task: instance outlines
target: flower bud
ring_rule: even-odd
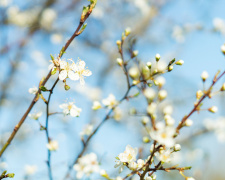
[[[209,76],[207,71],[203,71],[201,75],[201,77],[203,81],[204,83],[205,81]]]
[[[225,84],[224,82],[220,90],[221,91],[225,91]]]
[[[196,98],[199,99],[203,96],[204,93],[200,90],[199,89],[196,93]]]
[[[173,66],[171,64],[168,68],[168,70],[169,72],[173,70]]]
[[[142,119],[142,124],[145,126],[150,120],[151,119],[147,116],[144,116]]]
[[[121,40],[117,40],[116,43],[119,47],[121,44]]]
[[[129,27],[125,29],[125,36],[128,36],[131,32],[131,27],[130,29]]]
[[[167,91],[165,90],[160,90],[158,93],[159,100],[161,101],[167,97]]]
[[[129,72],[130,77],[133,79],[138,79],[140,75],[139,69],[137,67],[134,67],[130,68],[128,72]]]
[[[221,50],[224,55],[225,55],[225,45],[224,43],[221,47]]]
[[[132,52],[132,57],[136,57],[138,54],[138,50],[136,50]]]
[[[179,144],[175,144],[174,147],[174,151],[180,151],[181,149],[181,145]]]
[[[161,56],[159,56],[161,55],[157,53],[155,56],[156,61],[158,62],[159,61]]]
[[[209,108],[208,111],[213,112],[211,113],[216,113],[218,110],[219,109],[215,106],[213,106]]]
[[[122,66],[123,62],[124,61],[120,58],[117,58],[116,60],[118,65]]]
[[[100,175],[103,177],[108,178],[109,177],[107,173],[103,168],[101,171],[100,169]]]
[[[148,88],[144,89],[143,93],[146,98],[150,100],[153,100],[155,98],[156,94],[155,90],[152,88]]]
[[[70,88],[70,86],[65,84],[64,88],[67,92]]]
[[[184,63],[184,61],[183,60],[179,60],[174,64],[179,65],[183,65]]]
[[[188,119],[186,120],[184,125],[188,127],[192,126],[193,125],[193,121],[190,119]]]
[[[94,101],[93,104],[92,108],[93,110],[97,110],[101,108],[101,103],[98,101]]]
[[[145,143],[149,143],[150,141],[149,137],[145,136],[143,138],[143,142]]]
[[[151,69],[152,63],[151,62],[147,62],[146,64],[149,69]]]

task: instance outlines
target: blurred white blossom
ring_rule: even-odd
[[[86,154],[86,155],[78,159],[78,163],[74,165],[73,169],[77,171],[76,177],[79,179],[81,179],[84,175],[89,176],[91,176],[89,175],[95,172],[99,172],[100,171],[99,164],[97,160],[97,158],[96,154],[92,153],[88,154]]]
[[[82,109],[77,107],[77,106],[74,105],[74,102],[67,102],[69,103],[64,103],[58,106],[62,109],[63,109],[64,116],[65,115],[69,115],[73,117],[81,116],[80,115],[80,111],[81,113]]]

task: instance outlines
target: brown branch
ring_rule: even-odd
[[[6,149],[12,141],[16,134],[19,129],[25,120],[27,116],[35,104],[38,100],[38,96],[41,91],[40,88],[32,101],[30,105],[19,122],[15,127],[9,138],[5,144],[4,145],[0,152],[0,158]],[[63,48],[63,54],[61,50],[59,57],[60,59],[62,57],[64,52],[65,52],[75,37],[81,34],[79,32],[82,26],[91,13],[92,11],[91,7],[84,17],[81,17],[81,19],[79,24],[75,31],[71,37],[67,42]],[[50,70],[47,76],[44,81],[40,84],[40,86],[44,86],[51,76],[51,70]]]

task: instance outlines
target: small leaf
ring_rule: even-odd
[[[46,92],[44,91],[48,91],[48,89],[46,87],[42,86],[41,85],[40,90]]]
[[[173,59],[169,62],[168,67],[172,65],[175,61],[175,58]]]
[[[51,76],[52,75],[56,74],[57,70],[55,67],[51,72]]]
[[[83,24],[83,25],[80,31],[79,32],[80,35],[85,29],[87,25],[87,23]]]
[[[132,96],[137,97],[140,95],[140,92],[138,92]]]
[[[51,53],[50,56],[53,61],[54,59],[54,57]]]

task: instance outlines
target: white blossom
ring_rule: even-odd
[[[163,163],[167,163],[171,161],[172,159],[172,154],[170,149],[166,150],[164,150],[159,153],[160,152],[155,153],[155,155],[159,161],[162,161]]]
[[[165,126],[165,124],[161,122],[157,122],[159,123],[156,123],[156,126],[157,130],[155,130],[152,128],[150,132],[150,137],[155,140],[160,144],[167,146],[165,147],[170,147],[174,146],[175,142],[174,138],[173,137],[176,131],[174,127],[172,126]]]
[[[27,116],[30,118],[36,120],[42,115],[42,114],[41,110],[40,112],[34,113],[31,114],[31,113]]]
[[[25,168],[25,174],[27,175],[31,175],[35,174],[37,170],[37,166],[35,165],[26,165]]]
[[[97,158],[96,154],[92,153],[88,154],[86,154],[86,155],[78,159],[77,165],[76,163],[73,167],[75,171],[76,170],[77,172],[76,177],[79,179],[81,179],[84,175],[89,176],[91,176],[89,175],[95,172],[99,172],[100,171],[99,164],[97,160]]]
[[[85,84],[84,77],[85,76],[91,76],[92,74],[93,73],[89,70],[85,68],[86,63],[84,61],[80,60],[79,61],[74,67],[75,75],[74,79],[75,77],[75,80],[79,80],[80,78],[80,84],[83,85]]]
[[[46,146],[50,151],[54,151],[58,150],[59,146],[57,141],[55,140],[51,140]]]
[[[93,125],[89,124],[87,125],[86,125],[82,132],[79,134],[82,136],[87,135],[87,136],[91,134],[93,130]]]
[[[31,94],[36,94],[38,92],[38,88],[36,87],[32,87],[34,88],[29,88],[28,92]]]
[[[58,106],[62,109],[63,109],[64,116],[65,115],[69,115],[73,117],[77,117],[80,116],[80,111],[81,113],[82,109],[77,107],[77,106],[74,105],[74,102],[70,102],[68,103],[64,103]]]
[[[102,100],[102,103],[109,108],[113,108],[118,102],[113,94],[110,94],[107,98]]]
[[[97,110],[101,108],[101,103],[98,101],[94,101],[92,107],[93,110]]]
[[[117,161],[115,166],[114,166],[115,168],[119,167],[119,172],[122,172],[124,168],[124,163],[126,163],[130,164],[132,162],[136,161],[137,149],[138,148],[133,148],[129,145],[127,145],[125,150],[122,154],[121,152],[118,157],[119,161]]]

